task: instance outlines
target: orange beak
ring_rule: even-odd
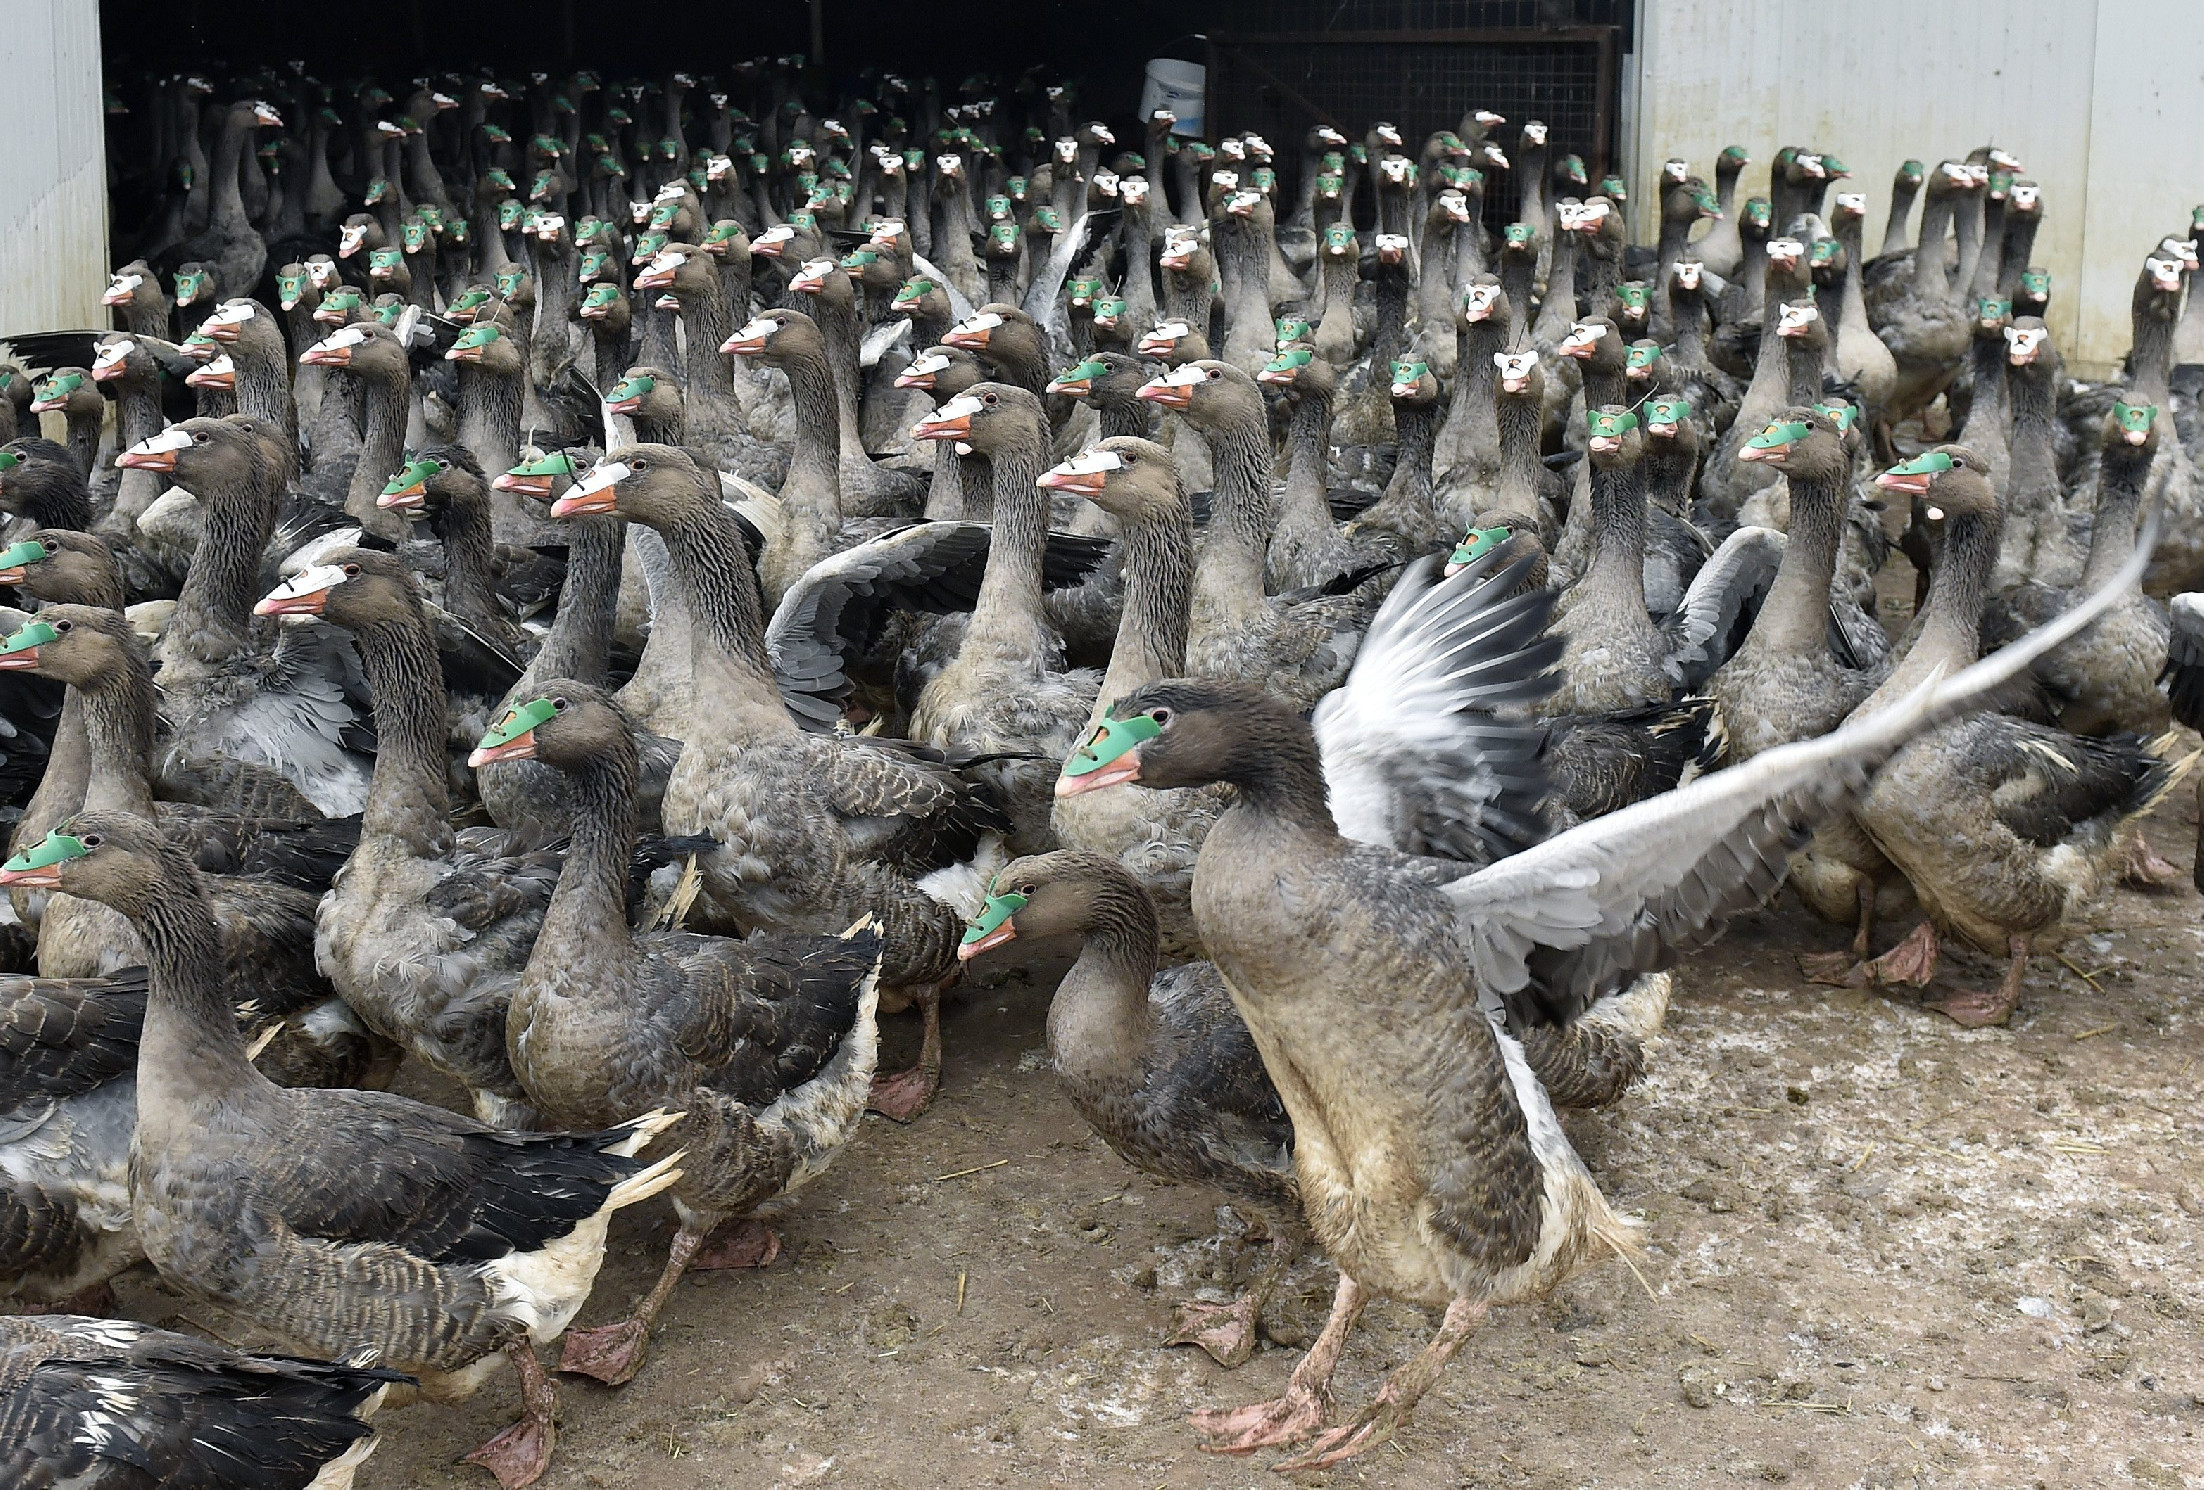
[[[499,761],[533,759],[537,752],[532,730],[500,745],[475,749],[470,755],[467,762],[470,769],[478,769],[487,764]]]

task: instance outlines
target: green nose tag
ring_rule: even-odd
[[[24,540],[0,551],[0,570],[19,568],[45,560],[49,556],[43,544],[36,540]]]
[[[1813,406],[1815,412],[1835,423],[1840,434],[1849,434],[1858,417],[1859,411],[1855,405],[1818,403]]]
[[[1760,449],[1772,449],[1783,448],[1807,437],[1810,432],[1810,425],[1801,421],[1771,422],[1760,434],[1753,437],[1748,443],[1749,448]]]
[[[382,248],[371,251],[371,267],[382,269],[395,268],[402,262],[403,254],[402,249]]]
[[[1977,307],[1979,319],[1986,323],[2001,321],[2010,315],[2011,305],[2009,301],[1991,297],[1977,297]]]
[[[1054,380],[1059,383],[1091,382],[1093,379],[1107,375],[1107,365],[1099,358],[1089,358],[1058,374]]]
[[[9,655],[33,650],[42,645],[56,641],[59,634],[52,625],[43,621],[32,621],[11,634],[0,646],[0,655]]]
[[[1886,475],[1935,475],[1955,469],[1955,462],[1947,452],[1933,450],[1924,453],[1909,461],[1890,468]]]
[[[1410,384],[1418,382],[1428,373],[1428,367],[1423,361],[1397,360],[1391,365],[1394,384]]]
[[[502,329],[496,322],[487,322],[471,326],[454,342],[454,349],[475,349],[484,347],[497,340],[502,334]]]
[[[1125,315],[1128,303],[1120,298],[1106,297],[1097,299],[1094,303],[1094,312],[1097,320],[1113,319]]]
[[[903,285],[896,294],[894,304],[899,305],[914,304],[938,288],[933,280],[922,277],[914,277]]]
[[[1645,285],[1637,283],[1625,283],[1617,287],[1618,298],[1624,306],[1634,309],[1645,309],[1648,298],[1648,290]]]
[[[1294,342],[1308,339],[1312,333],[1310,325],[1306,320],[1290,317],[1278,319],[1275,326],[1277,344],[1282,346]]]
[[[491,749],[508,744],[550,720],[558,712],[549,698],[538,698],[525,705],[518,705],[508,710],[480,739],[478,748]]]
[[[2031,269],[2023,272],[2020,279],[2021,288],[2034,299],[2047,299],[2050,292],[2051,278],[2048,272]]]
[[[1632,369],[1650,368],[1660,358],[1662,350],[1658,342],[1650,340],[1642,340],[1630,345],[1627,350],[1627,366]]]
[[[1746,219],[1755,226],[1764,228],[1770,225],[1772,209],[1769,203],[1763,199],[1753,198],[1747,202],[1745,210]]]
[[[2115,415],[2122,429],[2129,432],[2140,433],[2149,430],[2155,422],[2157,407],[2152,404],[2132,404],[2123,399],[2115,404]],[[0,555],[0,564],[6,563],[6,555]]]
[[[877,250],[869,247],[861,247],[852,251],[840,260],[839,266],[845,270],[862,269],[878,262],[881,256]]]
[[[1029,896],[1020,893],[1008,892],[989,896],[985,901],[978,916],[970,923],[962,939],[963,945],[970,945],[985,939],[1011,920],[1015,913],[1029,903]]]
[[[1820,239],[1814,243],[1810,252],[1810,262],[1816,265],[1825,265],[1834,261],[1838,245],[1834,239]]]
[[[500,202],[498,209],[499,226],[502,231],[511,231],[520,225],[524,210],[521,203],[511,200]]]
[[[1449,562],[1454,565],[1464,565],[1473,562],[1508,541],[1512,534],[1507,526],[1497,526],[1490,528],[1469,530],[1461,544],[1453,550]]]
[[[9,859],[2,868],[10,872],[17,872],[48,867],[71,860],[86,857],[90,851],[81,839],[55,830],[49,833],[44,841],[32,848]]]
[[[1270,373],[1297,373],[1299,369],[1308,366],[1313,359],[1314,352],[1305,346],[1279,352],[1266,366],[1264,371]]]
[[[409,463],[385,485],[382,493],[387,496],[394,495],[424,483],[439,470],[437,463],[431,460],[417,460]]]
[[[655,389],[655,379],[648,375],[637,375],[625,379],[614,388],[608,397],[609,402],[618,402],[633,398],[640,398],[649,394]]]
[[[558,476],[572,476],[573,464],[565,451],[555,451],[532,461],[522,463],[511,468],[506,474],[527,477]]]
[[[1077,777],[1092,773],[1160,734],[1163,727],[1149,714],[1139,714],[1127,719],[1107,719],[1098,725],[1086,741],[1076,748],[1065,764],[1061,774],[1066,777]]]
[[[74,372],[50,378],[39,392],[42,398],[65,398],[75,393],[83,383],[83,376]]]
[[[1533,225],[1526,223],[1513,223],[1506,226],[1504,233],[1506,243],[1520,246],[1529,244],[1533,241],[1534,231]]]
[[[361,303],[361,296],[358,290],[348,287],[332,291],[325,299],[325,306],[340,311],[349,311],[358,309]]]
[[[1595,437],[1618,438],[1638,426],[1637,414],[1629,411],[1616,411],[1594,410],[1587,415],[1589,432]]]
[[[490,292],[480,287],[467,289],[449,308],[461,311],[471,311],[487,304],[490,298]]]
[[[1667,424],[1680,424],[1691,419],[1694,407],[1685,399],[1658,399],[1648,405],[1648,418],[1650,423]]]
[[[620,298],[622,292],[616,284],[602,283],[592,286],[584,302],[587,308],[607,308]]]

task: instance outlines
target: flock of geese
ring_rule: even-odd
[[[1640,1072],[1681,958],[1786,885],[1853,941],[1802,961],[1820,982],[1926,988],[1950,936],[2009,963],[1995,987],[1944,993],[1922,1016],[1995,1025],[2029,992],[2027,973],[2115,882],[2170,879],[2138,825],[2194,763],[2171,726],[2204,723],[2204,437],[2179,376],[2204,359],[2204,301],[2185,298],[2204,215],[2152,248],[2137,281],[2127,375],[2102,386],[2063,379],[2030,246],[2050,203],[1999,149],[1902,169],[1878,254],[1835,155],[1785,147],[1745,199],[1746,149],[1665,165],[1652,202],[1487,110],[1423,139],[1313,127],[1288,161],[1259,136],[1184,140],[1161,113],[1124,141],[1037,76],[944,89],[875,72],[824,112],[791,62],[753,62],[721,80],[453,73],[392,92],[286,73],[133,78],[109,96],[117,329],[18,336],[0,376],[0,581],[23,600],[0,645],[0,783],[14,804],[0,1042],[1,1464],[11,1485],[350,1486],[383,1404],[465,1396],[510,1364],[522,1414],[469,1458],[517,1488],[551,1461],[557,1370],[626,1383],[687,1269],[764,1265],[780,1246],[758,1211],[822,1172],[872,1109],[909,1122],[940,1081],[942,997],[963,974],[1053,946],[1077,949],[1047,1016],[1049,1056],[1080,1114],[1133,1166],[1217,1189],[1269,1229],[1269,1264],[1233,1305],[1187,1304],[1173,1340],[1244,1362],[1272,1284],[1311,1242],[1340,1269],[1332,1316],[1278,1399],[1194,1417],[1203,1448],[1326,1467],[1383,1443],[1485,1315],[1635,1245],[1554,1116],[1615,1101]],[[616,1211],[664,1196],[680,1221],[660,1280],[621,1322],[575,1331]],[[1329,1379],[1371,1294],[1445,1310],[1431,1344],[1343,1417]],[[111,1278],[141,1262],[281,1355],[112,1319]],[[878,1073],[877,1014],[922,1014],[918,1064]],[[1908,626],[1885,631],[1877,580],[1894,551],[1919,575]],[[385,1090],[406,1060],[457,1084],[471,1116]]]

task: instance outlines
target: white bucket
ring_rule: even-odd
[[[1204,132],[1205,69],[1202,65],[1171,58],[1156,58],[1147,62],[1141,105],[1142,118],[1150,117],[1158,109],[1169,109],[1176,117],[1172,134],[1199,138]]]

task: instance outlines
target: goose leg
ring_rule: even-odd
[[[1809,982],[1837,986],[1857,986],[1861,966],[1869,960],[1875,916],[1876,887],[1870,878],[1863,875],[1858,877],[1856,891],[1858,914],[1856,933],[1849,953],[1802,954],[1797,960]]]
[[[1282,1231],[1269,1242],[1270,1258],[1263,1272],[1245,1293],[1228,1306],[1190,1301],[1177,1305],[1173,1334],[1165,1340],[1165,1345],[1196,1344],[1221,1366],[1230,1369],[1241,1365],[1254,1353],[1261,1311],[1302,1247],[1298,1236]]]
[[[566,1336],[558,1369],[564,1373],[587,1375],[608,1385],[623,1385],[638,1373],[647,1355],[649,1334],[657,1316],[676,1284],[694,1261],[707,1236],[706,1226],[683,1224],[676,1233],[659,1280],[627,1320],[585,1330],[571,1330]]]
[[[938,1089],[942,1066],[941,1025],[941,1000],[946,981],[916,996],[924,1022],[922,1049],[917,1063],[908,1070],[888,1076],[875,1076],[867,1108],[900,1123],[909,1123],[926,1110]]]
[[[1980,1028],[2003,1025],[2015,1010],[2022,990],[2031,944],[2027,936],[2011,936],[2009,940],[2011,959],[2006,976],[1994,990],[1971,990],[1927,1005],[1967,1028]]]
[[[464,1457],[463,1462],[479,1464],[490,1471],[505,1490],[519,1490],[540,1478],[550,1463],[557,1437],[554,1387],[535,1356],[531,1341],[526,1336],[506,1344],[503,1351],[513,1363],[520,1378],[523,1413],[518,1421]]]
[[[1330,1315],[1318,1339],[1292,1373],[1284,1393],[1278,1398],[1237,1408],[1200,1411],[1189,1416],[1189,1423],[1208,1440],[1200,1445],[1204,1452],[1240,1454],[1266,1446],[1296,1442],[1319,1429],[1331,1412],[1332,1402],[1330,1383],[1347,1337],[1367,1302],[1367,1291],[1342,1271]]]
[[[1457,1299],[1450,1303],[1434,1340],[1421,1353],[1391,1375],[1375,1398],[1349,1421],[1319,1436],[1304,1452],[1272,1465],[1275,1472],[1330,1468],[1387,1440],[1408,1419],[1421,1396],[1427,1391],[1488,1312],[1487,1302]]]

